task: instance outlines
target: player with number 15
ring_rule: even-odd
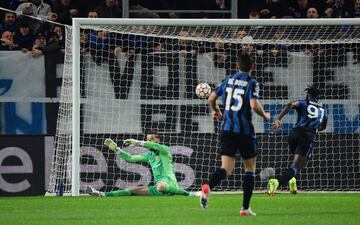
[[[249,75],[254,66],[251,57],[247,54],[238,55],[237,62],[237,72],[233,75],[226,78],[219,87],[212,92],[208,99],[212,112],[213,119],[218,120],[222,119],[220,139],[221,153],[221,167],[215,170],[208,183],[203,184],[201,195],[201,206],[205,208],[208,206],[208,197],[211,189],[220,183],[224,179],[232,174],[235,164],[235,156],[238,151],[244,160],[245,173],[243,177],[243,205],[240,211],[240,216],[252,216],[256,215],[249,207],[250,201],[254,187],[254,183],[256,160],[256,140],[254,128],[252,121],[252,110],[266,120],[270,120],[270,114],[264,111],[259,101],[259,83]],[[224,116],[219,107],[216,103],[217,97],[222,97],[224,108]]]

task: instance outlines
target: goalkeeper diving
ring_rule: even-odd
[[[140,163],[147,162],[150,164],[154,178],[154,185],[146,186],[141,186],[127,189],[111,191],[112,192],[102,192],[97,190],[90,186],[89,194],[95,196],[152,196],[175,195],[193,196],[198,194],[197,193],[189,192],[179,187],[175,176],[175,172],[173,164],[173,158],[169,147],[165,145],[160,144],[160,138],[156,132],[149,132],[146,136],[146,141],[142,141],[131,139],[124,140],[124,144],[133,147],[139,147],[139,146],[147,148],[150,151],[137,155],[133,155],[123,150],[111,139],[106,139],[103,145],[107,146],[112,151],[128,162],[133,163]]]

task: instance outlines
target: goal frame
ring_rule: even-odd
[[[326,26],[349,25],[360,25],[360,18],[332,19],[173,19],[169,20],[165,19],[128,19],[106,18],[98,18],[94,19],[90,18],[73,18],[72,23],[72,104],[72,160],[71,173],[72,177],[71,184],[71,196],[80,196],[80,97],[80,27],[83,25],[107,25],[111,24],[122,25],[147,25],[170,26],[246,26],[244,25],[253,26]]]

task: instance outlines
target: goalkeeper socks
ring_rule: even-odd
[[[173,185],[167,185],[166,188],[166,192],[171,194],[178,195],[182,195],[189,196],[190,194],[189,192],[183,189]]]
[[[125,190],[120,190],[108,192],[105,192],[105,196],[111,197],[124,196],[131,196],[132,194],[130,189],[123,189]]]
[[[244,209],[248,209],[249,208],[250,200],[251,199],[254,187],[254,183],[255,173],[253,172],[245,172],[245,173],[243,177],[243,207]]]
[[[212,188],[220,184],[221,180],[225,179],[227,177],[227,173],[225,169],[223,168],[217,168],[213,174],[209,182],[210,189],[214,189]]]

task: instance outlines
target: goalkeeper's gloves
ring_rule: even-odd
[[[108,147],[111,151],[116,152],[117,150],[117,145],[112,139],[108,138],[104,141],[104,145]]]
[[[130,146],[134,147],[143,146],[144,144],[144,142],[143,141],[139,141],[134,139],[126,139],[125,141],[124,139],[124,144]]]

